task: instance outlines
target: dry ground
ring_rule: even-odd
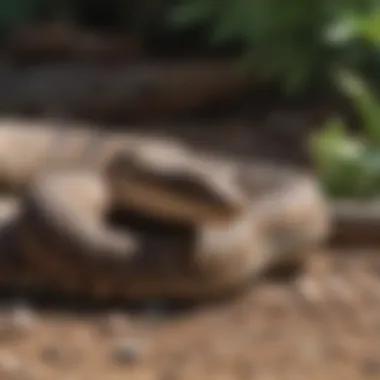
[[[175,314],[155,305],[138,314],[114,309],[85,315],[51,309],[38,309],[26,303],[5,304],[0,314],[0,379],[35,380],[82,380],[155,379],[159,380],[268,379],[380,379],[380,257],[377,251],[350,251],[319,253],[311,257],[303,271],[297,276],[280,281],[263,280],[240,298]]]

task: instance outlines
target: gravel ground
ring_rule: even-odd
[[[380,258],[377,252],[355,250],[317,253],[312,255],[299,275],[280,281],[265,279],[238,298],[173,314],[159,305],[149,305],[138,313],[120,309],[110,309],[86,314],[58,309],[42,309],[20,300],[4,303],[0,313],[0,380],[80,380],[155,379],[159,380],[266,379],[380,379]]]

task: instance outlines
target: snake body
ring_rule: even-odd
[[[19,195],[22,201],[5,209],[0,220],[3,233],[0,249],[0,283],[7,285],[54,289],[64,294],[81,295],[104,299],[177,298],[194,300],[221,295],[248,282],[271,264],[298,255],[304,255],[320,246],[331,232],[331,210],[312,174],[278,166],[239,161],[196,152],[180,143],[121,133],[95,133],[86,127],[59,128],[48,124],[27,126],[8,119],[0,128],[0,181],[3,187]],[[127,227],[116,227],[108,223],[106,217],[109,210],[120,210],[127,220]]]

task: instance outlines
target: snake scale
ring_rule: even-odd
[[[221,295],[248,282],[272,263],[306,254],[323,244],[331,232],[331,226],[342,214],[333,214],[312,173],[278,166],[233,160],[195,151],[177,141],[123,133],[96,132],[88,126],[61,127],[49,121],[24,124],[22,120],[7,119],[0,122],[0,182],[2,190],[18,197],[5,198],[0,204],[1,239],[0,252],[0,284],[34,289],[49,288],[65,294],[107,299],[118,298],[126,299],[159,298],[197,300]],[[112,225],[107,218],[113,211],[122,213],[127,225]]]

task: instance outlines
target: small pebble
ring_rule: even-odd
[[[140,343],[134,342],[122,342],[114,346],[111,350],[110,355],[112,362],[120,366],[127,365],[135,364],[139,362],[143,359],[144,353],[145,353],[143,348]]]

